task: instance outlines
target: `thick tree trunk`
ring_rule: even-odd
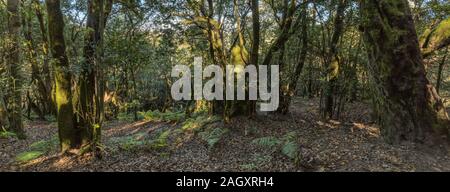
[[[20,0],[7,0],[8,22],[8,36],[9,46],[7,50],[8,51],[6,59],[9,75],[10,75],[8,87],[9,89],[7,95],[8,100],[7,102],[7,106],[9,117],[9,130],[16,133],[20,138],[25,138],[25,133],[23,129],[22,114],[22,79],[21,75],[20,50],[20,32],[21,24],[19,8]]]
[[[408,0],[381,0],[377,1],[369,0],[363,0],[361,4],[362,18],[364,18],[361,28],[364,32],[364,38],[369,58],[368,70],[375,81],[377,93],[376,110],[381,120],[382,134],[389,142],[398,143],[405,140],[410,141],[417,141],[421,142],[425,141],[426,136],[432,133],[438,133],[444,135],[448,135],[449,123],[449,119],[442,102],[435,90],[426,77],[425,70],[412,16],[410,10]]]
[[[56,84],[56,96],[57,112],[58,132],[59,134],[61,151],[64,152],[71,149],[79,147],[79,139],[77,131],[73,121],[74,114],[73,113],[71,83],[71,77],[68,59],[65,52],[64,29],[64,25],[63,16],[60,7],[60,0],[46,0],[47,10],[48,24],[50,43],[50,48],[53,58],[54,75]]]

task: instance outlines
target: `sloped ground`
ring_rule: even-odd
[[[25,163],[18,163],[15,158],[19,153],[29,150],[29,146],[40,140],[50,140],[56,133],[55,125],[41,122],[33,122],[26,130],[30,138],[24,141],[20,141],[12,139],[0,140],[0,171],[7,171],[450,171],[450,151],[447,146],[440,146],[430,147],[409,143],[394,146],[385,143],[379,135],[379,130],[376,125],[370,124],[368,107],[360,103],[348,104],[347,113],[342,114],[342,122],[337,121],[323,122],[317,117],[318,105],[316,100],[306,101],[299,98],[291,108],[292,113],[286,116],[260,115],[256,119],[236,118],[227,126],[217,122],[206,126],[210,129],[225,130],[219,139],[201,139],[201,135],[194,132],[179,132],[181,125],[173,123],[157,123],[144,121],[133,123],[109,122],[103,133],[104,152],[103,158],[99,160],[88,155],[81,157],[61,157],[56,154],[56,150],[53,146],[45,155]],[[283,145],[286,135],[294,135],[293,140],[295,144],[294,151],[290,148]],[[295,156],[286,155],[285,149],[289,152],[294,152]],[[207,142],[212,142],[216,144],[211,147]]]

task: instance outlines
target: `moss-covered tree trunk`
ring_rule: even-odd
[[[234,65],[236,67],[240,67],[245,68],[249,61],[249,54],[245,46],[245,42],[243,33],[241,27],[241,20],[239,10],[239,0],[233,0],[234,8],[234,14],[236,21],[236,29],[238,41],[232,48],[230,58],[231,56],[231,65]],[[248,86],[244,85],[243,90],[244,88],[245,92],[246,99],[242,100],[236,100],[232,102],[232,107],[226,108],[230,111],[227,112],[229,117],[243,115],[248,115],[250,111],[249,112],[249,107],[251,107],[251,102],[249,98]],[[236,76],[240,76],[245,79],[246,74],[242,71],[240,72],[236,70]],[[236,87],[235,93],[237,93],[237,90],[242,88],[240,87]],[[247,78],[246,80],[247,84],[248,82]]]
[[[450,45],[450,17],[447,18],[442,21],[437,25],[436,26],[426,30],[422,36],[420,38],[420,43],[422,50],[422,54],[424,58],[430,57],[433,53]]]
[[[20,0],[7,0],[8,22],[8,30],[7,43],[8,47],[7,49],[8,53],[6,55],[7,71],[9,76],[8,80],[7,105],[9,124],[8,129],[13,132],[17,134],[19,138],[25,138],[25,133],[23,129],[22,114],[22,81],[21,73],[20,50],[20,36],[21,24],[19,8]]]
[[[441,135],[447,135],[450,123],[442,102],[435,90],[426,77],[425,70],[415,28],[408,1],[406,0],[381,0],[377,1],[369,0],[363,0],[361,3],[362,20],[361,30],[363,30],[364,38],[369,59],[368,69],[376,85],[375,89],[378,95],[374,95],[376,98],[376,110],[379,117],[383,135],[389,142],[396,143],[406,140],[423,142],[428,135],[437,135],[433,133]]]
[[[74,124],[73,119],[74,115],[73,112],[70,69],[68,60],[65,49],[64,32],[64,25],[63,16],[60,7],[60,0],[46,0],[48,23],[50,46],[51,53],[53,58],[54,75],[56,84],[56,95],[57,113],[58,131],[60,142],[61,151],[64,152],[71,149],[79,147],[79,140],[78,133]]]

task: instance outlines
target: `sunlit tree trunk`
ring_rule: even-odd
[[[376,106],[382,129],[382,134],[389,142],[398,143],[405,140],[424,142],[427,135],[436,135],[434,133],[441,135],[447,135],[450,123],[446,112],[442,102],[435,90],[426,77],[425,70],[412,16],[410,10],[408,0],[382,0],[378,1],[368,0],[363,0],[361,3],[362,19],[363,18],[361,29],[363,31],[365,43],[369,59],[368,69],[376,85],[375,89],[377,93]]]
[[[56,93],[57,115],[58,129],[61,151],[65,152],[71,149],[79,147],[79,140],[78,133],[74,125],[73,116],[74,118],[72,101],[71,80],[71,76],[69,64],[65,49],[64,32],[64,25],[63,16],[60,7],[60,0],[46,0],[48,24],[50,44],[50,49],[53,59],[54,74],[56,85]]]

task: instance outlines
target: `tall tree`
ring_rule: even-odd
[[[289,107],[291,103],[292,98],[295,94],[296,88],[305,63],[308,51],[308,24],[309,26],[308,17],[308,2],[303,2],[302,7],[300,14],[302,15],[302,19],[301,30],[299,34],[299,38],[301,42],[301,47],[298,53],[299,57],[295,65],[295,69],[292,73],[288,73],[288,76],[286,81],[286,85],[283,85],[284,89],[281,89],[282,93],[280,96],[280,104],[278,112],[282,114],[287,114],[289,111]]]
[[[250,57],[250,64],[255,65],[258,69],[260,42],[260,17],[259,4],[259,0],[251,0],[252,20],[252,37],[253,37],[252,41]],[[251,115],[255,114],[256,110],[256,101],[249,101],[251,102],[248,111],[249,109],[249,114]]]
[[[69,63],[66,54],[66,49],[64,37],[64,22],[62,13],[60,7],[60,0],[46,0],[47,9],[48,29],[50,44],[50,49],[53,59],[54,74],[56,85],[56,93],[57,115],[58,129],[61,151],[65,152],[71,149],[79,147],[79,141],[78,132],[74,124],[73,117],[74,117],[72,101],[71,78]]]
[[[101,127],[103,122],[104,110],[103,102],[104,90],[104,85],[102,59],[102,42],[104,30],[106,24],[106,20],[112,7],[112,0],[89,0],[88,3],[87,20],[84,51],[84,64],[83,62],[79,82],[79,102],[78,125],[82,131],[82,144],[94,146],[100,141],[101,131]]]
[[[8,36],[7,38],[8,42],[8,46],[7,50],[8,52],[6,56],[7,70],[10,76],[9,78],[7,98],[7,106],[9,117],[9,125],[8,129],[14,132],[21,138],[25,138],[25,133],[23,129],[22,114],[22,81],[21,72],[20,49],[20,40],[21,22],[19,9],[20,1],[18,0],[7,0],[8,22]]]
[[[336,82],[338,77],[339,71],[339,63],[341,62],[339,58],[338,45],[340,39],[343,33],[344,27],[344,16],[345,10],[347,6],[347,0],[339,0],[338,3],[336,12],[334,20],[334,30],[332,35],[328,53],[325,59],[326,69],[327,70],[326,77],[326,84],[323,90],[323,97],[324,101],[322,102],[324,106],[321,106],[322,114],[322,118],[332,118],[333,116],[335,104],[334,105],[335,96],[335,92]]]
[[[406,140],[423,142],[427,136],[437,132],[440,135],[448,135],[449,124],[449,119],[442,102],[435,90],[426,77],[425,70],[414,24],[410,9],[408,0],[381,0],[377,1],[369,0],[363,0],[361,3],[362,21],[361,30],[363,29],[364,39],[369,59],[368,68],[371,75],[375,83],[375,88],[378,97],[375,110],[379,117],[383,135],[389,142],[396,143]]]

